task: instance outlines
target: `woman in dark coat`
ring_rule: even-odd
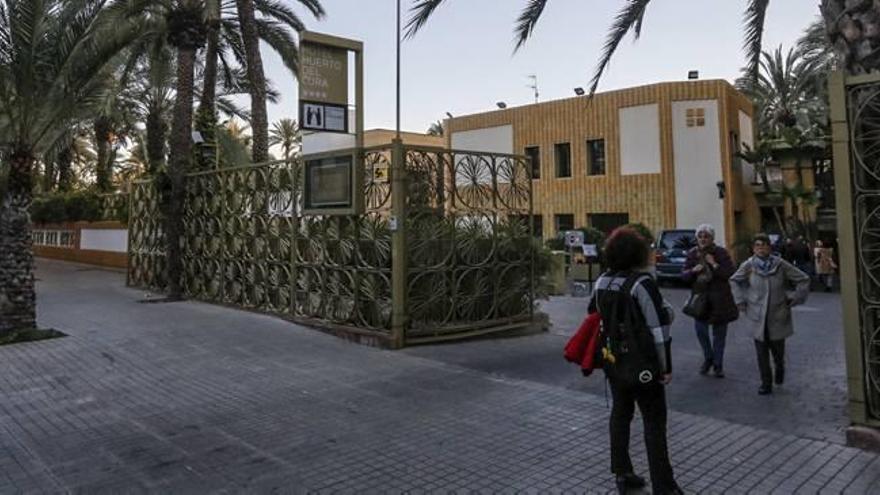
[[[728,324],[738,318],[738,312],[728,280],[735,273],[736,268],[730,255],[725,249],[714,244],[715,232],[711,225],[703,224],[696,231],[697,245],[688,252],[682,276],[685,281],[691,284],[694,291],[706,293],[708,298],[708,310],[705,315],[695,319],[695,330],[704,354],[704,361],[699,372],[704,375],[714,368],[714,375],[719,378],[724,378],[723,361]],[[710,340],[710,325],[712,331]]]

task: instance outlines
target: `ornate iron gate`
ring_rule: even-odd
[[[387,146],[363,150],[365,213],[351,216],[302,216],[301,162],[278,162],[195,173],[187,175],[183,244],[184,268],[180,281],[187,297],[282,315],[304,322],[376,336],[396,346],[394,332],[401,332],[408,343],[461,336],[477,331],[491,331],[531,322],[534,302],[534,247],[531,230],[531,184],[527,157],[400,146],[397,151]],[[159,194],[152,182],[132,184],[129,254],[129,285],[164,289],[165,256]],[[402,227],[395,235],[390,226],[393,212],[404,211]],[[402,264],[394,264],[393,236],[400,236]],[[398,299],[393,297],[395,279],[402,282]],[[404,184],[403,195],[391,194],[396,184]],[[394,303],[405,318],[392,318]],[[392,209],[392,202],[402,196],[401,204]],[[398,179],[389,183],[388,170]]]
[[[851,419],[856,423],[875,424],[880,420],[880,75],[846,77],[839,73],[833,76],[831,84],[832,122],[834,134],[834,160],[837,215],[838,219],[844,323],[848,369]],[[857,280],[858,284],[848,284],[848,280]]]

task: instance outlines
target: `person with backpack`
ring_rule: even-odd
[[[704,360],[699,370],[700,375],[705,375],[714,368],[714,377],[724,378],[723,361],[728,324],[736,320],[739,314],[733,298],[728,280],[737,269],[727,250],[715,244],[715,231],[711,225],[703,224],[696,229],[697,246],[688,251],[682,275],[684,281],[690,283],[693,291],[692,299],[698,297],[705,298],[697,311],[689,315],[694,318],[696,334],[704,355]],[[710,340],[710,325],[712,331]]]
[[[667,409],[664,385],[671,383],[672,370],[669,328],[672,316],[653,277],[640,269],[648,264],[650,253],[649,242],[633,229],[623,227],[615,230],[606,241],[604,250],[608,269],[596,282],[589,304],[589,312],[599,312],[602,325],[602,357],[613,400],[610,422],[611,468],[616,477],[616,485],[620,493],[643,487],[646,480],[635,474],[629,453],[630,428],[636,403],[641,411],[652,489],[654,494],[679,494],[684,493],[675,481],[667,446]]]
[[[788,262],[778,256],[771,254],[770,239],[766,234],[759,234],[753,237],[753,256],[744,262],[730,279],[730,284],[735,302],[740,312],[751,325],[756,351],[761,380],[761,385],[758,392],[761,396],[772,393],[773,383],[780,385],[784,383],[785,365],[785,339],[794,334],[791,308],[806,301],[809,294],[810,284],[810,277]],[[771,353],[775,366],[775,378],[770,366]],[[789,285],[794,286],[794,290],[789,290]]]

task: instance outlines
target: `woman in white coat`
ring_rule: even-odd
[[[761,379],[760,395],[771,394],[773,381],[780,386],[784,381],[785,364],[784,355],[785,339],[794,334],[791,307],[804,303],[809,293],[810,277],[778,256],[771,254],[771,243],[767,234],[758,234],[753,239],[753,256],[744,262],[730,279],[730,283],[735,302],[752,329]],[[772,354],[775,367],[775,379],[770,367],[770,354]],[[787,290],[790,284],[795,286],[793,291]]]

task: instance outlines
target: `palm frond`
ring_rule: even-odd
[[[299,67],[299,56],[296,42],[288,29],[278,22],[264,19],[257,19],[255,23],[257,27],[258,36],[278,53],[286,67],[295,75],[298,75]]]
[[[590,83],[590,89],[589,93],[591,96],[595,93],[601,78],[607,66],[620,43],[628,32],[636,29],[640,33],[645,11],[651,0],[627,0],[627,4],[618,12],[610,29],[604,45],[602,55]]]
[[[515,31],[515,46],[514,51],[519,50],[525,43],[531,35],[546,5],[547,0],[529,0],[526,6],[520,14],[516,22]]]
[[[410,8],[411,16],[405,26],[405,38],[412,38],[425,24],[436,10],[445,0],[419,0]]]
[[[254,5],[257,12],[268,18],[274,19],[288,26],[298,32],[305,30],[305,25],[296,13],[291,9],[282,3],[275,0],[254,0]]]
[[[761,58],[764,27],[766,12],[771,0],[749,0],[744,18],[745,32],[744,49],[746,54],[749,71],[752,77],[757,77]]]

